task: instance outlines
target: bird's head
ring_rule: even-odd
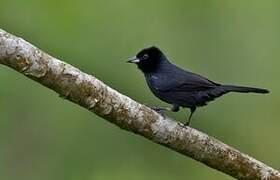
[[[167,61],[167,60],[165,56],[161,51],[160,49],[154,46],[151,47],[143,49],[135,56],[131,58],[126,62],[131,63],[135,63],[138,67],[138,68],[144,72],[152,72],[156,70],[158,65],[162,62]]]

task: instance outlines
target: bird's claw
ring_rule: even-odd
[[[181,123],[183,122],[178,122],[178,125],[183,128],[189,127],[189,122]]]
[[[158,110],[160,111],[155,111],[165,118],[166,116],[165,111],[163,110]]]
[[[154,106],[146,105],[148,107],[155,111],[164,117],[165,117],[165,113],[166,109],[164,108]]]
[[[184,126],[189,126],[190,125],[190,121],[186,121],[184,124]]]

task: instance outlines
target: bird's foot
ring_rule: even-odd
[[[184,123],[180,122],[177,122],[178,126],[185,128],[183,127],[185,127]]]
[[[178,125],[183,128],[189,127],[189,122],[181,123],[183,122],[178,122]]]
[[[165,117],[165,112],[168,110],[166,108],[153,106],[147,105],[145,105],[155,111],[164,117]]]
[[[184,126],[189,126],[190,125],[190,121],[186,121],[184,124]]]

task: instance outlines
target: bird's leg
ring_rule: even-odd
[[[188,119],[184,124],[184,126],[189,126],[189,125],[191,121],[192,116],[196,109],[196,107],[194,106],[190,108],[191,112],[191,113]]]
[[[164,115],[164,112],[167,111],[178,112],[180,110],[179,106],[174,104],[171,108],[169,107],[159,107],[147,105],[145,105],[157,112],[162,115]]]

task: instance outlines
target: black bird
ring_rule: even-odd
[[[189,108],[191,112],[188,119],[184,125],[188,126],[191,120],[191,118],[197,107],[207,105],[207,102],[211,101],[229,92],[251,93],[269,93],[269,91],[265,89],[256,88],[252,87],[246,87],[230,85],[223,85],[219,84],[197,74],[190,72],[184,70],[171,63],[165,55],[161,51],[159,48],[153,46],[142,50],[134,57],[129,59],[128,63],[135,63],[142,72],[144,73],[146,81],[150,89],[154,95],[163,101],[173,105],[172,108],[166,108],[154,107],[153,109],[157,111],[162,111],[169,110],[175,112],[179,111],[179,107]]]

